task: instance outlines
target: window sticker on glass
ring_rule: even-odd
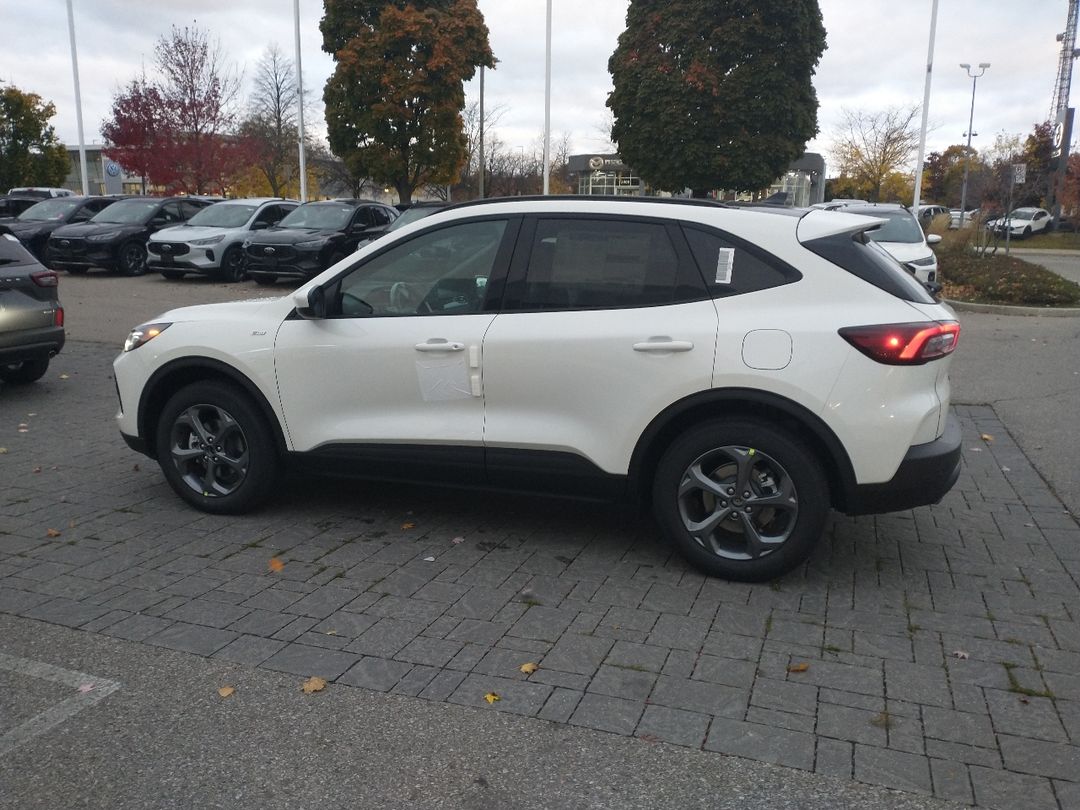
[[[719,248],[718,255],[715,283],[727,285],[731,283],[732,272],[735,252],[734,248]]]

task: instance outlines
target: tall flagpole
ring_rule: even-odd
[[[921,201],[921,190],[926,138],[927,132],[932,73],[934,47],[938,6],[938,0],[933,0],[928,52],[921,127],[914,186],[913,205],[916,215]]]
[[[79,151],[82,193],[85,196],[89,194],[89,186],[81,102],[81,95],[73,14],[72,0],[67,0],[67,11],[74,85],[75,101],[77,123],[78,147]]]
[[[295,55],[297,82],[297,92],[299,143],[300,201],[306,202],[308,193],[307,186],[305,140],[303,83],[302,78],[301,46],[300,31],[299,0],[294,0]]]
[[[482,200],[485,196],[485,170],[484,139],[485,135],[484,128],[484,67],[482,64],[479,69],[479,173],[478,196]]]
[[[548,0],[548,37],[544,54],[543,116],[543,191],[545,195],[551,192],[549,176],[549,164],[551,160],[551,0]]]

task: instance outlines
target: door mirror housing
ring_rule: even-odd
[[[292,301],[300,318],[311,320],[325,319],[327,312],[327,304],[325,290],[320,286],[315,286],[306,291],[293,292]]]
[[[926,236],[926,241],[928,245],[936,245],[942,241],[942,237],[938,234],[930,234]]]

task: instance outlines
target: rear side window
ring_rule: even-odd
[[[521,309],[569,310],[648,307],[702,299],[706,296],[696,271],[681,260],[666,226],[662,223],[621,219],[544,219],[537,220],[520,305]]]
[[[779,286],[799,280],[802,276],[798,271],[777,259],[719,232],[694,226],[684,225],[683,229],[693,255],[713,297],[723,297],[754,292]]]
[[[918,303],[930,304],[936,303],[925,287],[884,250],[869,239],[865,230],[860,229],[804,242],[804,247],[863,280],[903,300]]]

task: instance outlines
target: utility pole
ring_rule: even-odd
[[[935,37],[938,6],[938,0],[933,0],[932,8],[925,84],[921,126],[914,186],[913,205],[916,215],[921,201],[921,189],[926,137],[927,132]]]
[[[971,149],[971,141],[973,134],[973,114],[977,79],[984,74],[990,63],[979,63],[980,71],[976,74],[971,73],[971,64],[961,64],[960,67],[964,69],[972,80],[972,93],[969,117],[969,124],[967,132],[967,143],[965,155],[965,164],[962,187],[961,210],[959,227],[963,228],[966,214],[966,198],[970,165]]]

